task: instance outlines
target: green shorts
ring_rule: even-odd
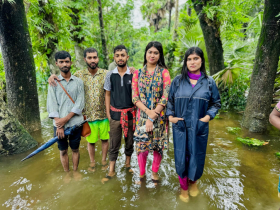
[[[100,137],[101,140],[108,140],[109,138],[109,136],[110,126],[108,118],[103,120],[90,121],[88,122],[91,130],[91,134],[87,137],[86,136],[86,140],[90,143],[96,143]],[[98,135],[99,133],[99,137]]]

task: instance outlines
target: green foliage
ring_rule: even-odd
[[[280,152],[276,152],[275,155],[276,157],[280,159]]]
[[[246,92],[249,86],[248,85],[248,78],[245,77],[243,73],[241,73],[239,77],[236,79],[234,83],[228,86],[227,86],[220,91],[220,95],[222,103],[222,109],[227,110],[234,110],[241,111],[245,109],[246,102],[247,98],[247,94]]]
[[[6,83],[5,76],[4,65],[2,57],[2,55],[0,52],[0,90],[5,89]]]
[[[239,127],[226,127],[226,128],[229,133],[236,134],[240,131],[241,131],[241,128]]]
[[[239,137],[235,139],[243,143],[244,144],[248,145],[249,146],[255,146],[259,147],[260,146],[266,145],[270,142],[267,142],[253,138],[248,138],[250,137],[243,138]]]

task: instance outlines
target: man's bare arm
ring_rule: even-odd
[[[269,117],[269,122],[275,127],[280,130],[280,113],[274,108]]]
[[[111,119],[110,114],[110,91],[107,91],[106,89],[105,95],[105,99],[106,113],[108,120],[110,120]]]

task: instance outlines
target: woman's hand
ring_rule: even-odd
[[[183,118],[173,117],[174,116],[169,116],[169,121],[175,124],[176,123],[180,120],[185,120]]]
[[[146,113],[150,118],[156,120],[154,119],[158,118],[158,115],[155,110],[147,110]]]
[[[206,116],[200,119],[199,120],[203,122],[207,122],[206,123],[210,121],[210,117],[211,116],[207,115]]]
[[[146,122],[146,132],[150,132],[153,131],[153,122],[152,122],[148,119]]]

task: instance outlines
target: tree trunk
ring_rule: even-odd
[[[60,74],[60,70],[59,69],[56,65],[55,57],[55,53],[59,51],[55,48],[51,53],[52,54],[48,54],[48,61],[47,61],[51,74],[59,75]]]
[[[212,75],[224,69],[224,63],[223,50],[222,43],[220,35],[220,24],[217,19],[216,14],[213,21],[207,18],[206,14],[202,12],[203,7],[207,5],[207,3],[217,6],[220,4],[218,3],[213,4],[214,0],[204,0],[206,1],[200,0],[191,0],[194,4],[194,8],[199,18],[200,23],[203,33],[207,52],[210,71],[210,75]]]
[[[97,0],[99,5],[98,7],[99,13],[99,18],[101,33],[102,49],[104,57],[104,64],[107,69],[108,66],[108,57],[106,43],[104,29],[103,16],[102,11],[102,7],[101,0]]]
[[[81,69],[85,69],[87,67],[85,62],[84,59],[83,52],[84,50],[76,43],[74,47],[75,51],[76,60],[75,64],[76,68]]]
[[[172,8],[170,8],[169,11],[169,16],[168,27],[169,32],[171,28],[171,16]]]
[[[188,4],[187,8],[187,12],[188,16],[191,16],[192,12],[192,10],[189,4]]]
[[[15,3],[9,3],[6,1],[0,0],[0,42],[3,58],[5,70],[6,84],[8,104],[9,109],[13,111],[14,116],[16,116],[21,124],[29,131],[34,131],[40,129],[40,119],[38,97],[36,83],[36,74],[32,48],[23,2],[23,0],[15,0]]]
[[[178,34],[177,36],[178,23],[179,13],[179,8],[178,10],[179,6],[179,0],[176,0],[175,7],[175,17],[174,30],[173,37],[173,41],[176,41],[177,39]]]
[[[264,132],[267,128],[269,114],[272,100],[275,77],[276,77],[277,69],[280,53],[280,16],[276,17],[279,13],[280,9],[280,5],[279,0],[265,0],[265,7],[264,11],[262,27],[257,49],[256,54],[254,67],[251,78],[250,89],[248,97],[245,111],[243,119],[243,126],[249,129],[250,132]]]
[[[74,50],[75,48],[75,55],[76,59],[75,64],[76,68],[81,69],[83,69],[87,67],[87,66],[84,60],[83,53],[84,49],[79,45],[84,41],[84,36],[79,36],[79,32],[80,34],[85,23],[82,22],[81,24],[80,19],[80,13],[82,12],[81,10],[76,8],[70,7],[70,8],[72,11],[72,13],[70,13],[71,21],[72,25],[70,26],[71,36],[73,40],[75,43]],[[76,3],[79,1],[77,0],[71,0]]]
[[[0,97],[0,156],[20,153],[28,150],[36,146],[38,144],[23,127],[16,118],[8,109],[5,102],[4,102],[2,97]]]

